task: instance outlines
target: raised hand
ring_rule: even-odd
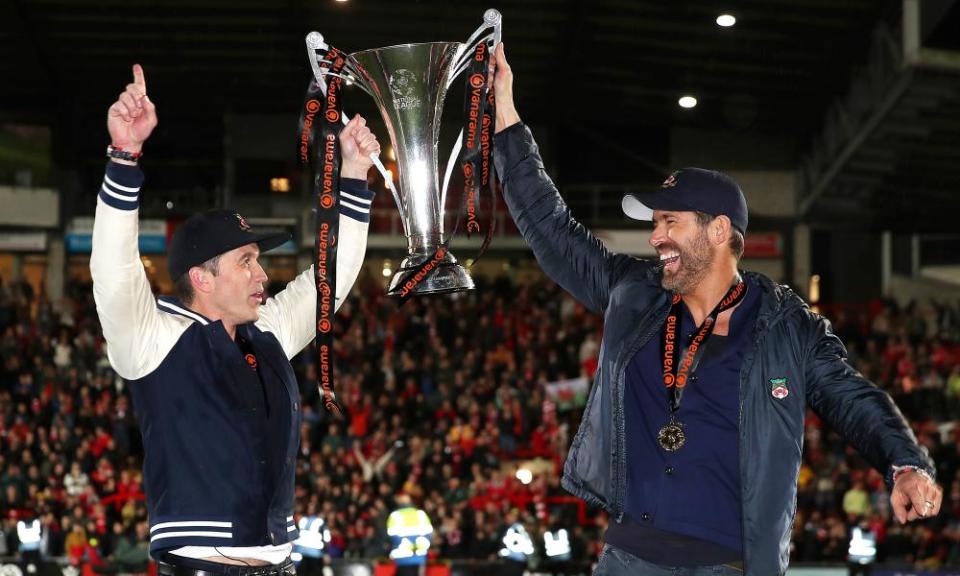
[[[116,102],[108,108],[107,125],[112,145],[131,152],[140,152],[143,144],[148,138],[157,124],[157,118],[155,104],[148,98],[144,72],[140,64],[134,64],[133,69],[133,82],[127,85],[125,91],[120,94]]]
[[[376,137],[366,126],[366,121],[361,115],[355,115],[339,134],[342,158],[341,175],[342,177],[366,180],[368,170],[373,164],[369,154],[379,154],[381,149]]]
[[[506,128],[521,121],[515,107],[513,95],[513,75],[512,70],[505,56],[504,45],[501,41],[496,48],[490,60],[489,75],[489,81],[492,85],[496,102],[495,132],[499,133]]]

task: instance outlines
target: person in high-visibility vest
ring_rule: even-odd
[[[541,567],[546,571],[556,575],[576,574],[580,572],[582,567],[575,567],[572,562],[573,554],[573,542],[575,535],[568,529],[562,526],[557,522],[552,522],[540,532],[542,548],[538,548],[543,554]]]
[[[571,545],[568,531],[564,528],[557,528],[553,530],[548,530],[544,532],[544,553],[547,561],[554,562],[568,561],[571,557]]]
[[[331,540],[331,532],[323,519],[315,515],[301,517],[298,523],[300,537],[294,542],[293,553],[290,558],[299,563],[298,572],[304,576],[318,575],[322,573],[322,566],[326,546]]]
[[[40,560],[40,551],[42,536],[42,525],[38,518],[22,519],[17,522],[17,534],[22,561],[24,571],[30,574],[36,573]]]
[[[433,527],[427,514],[414,506],[409,495],[403,494],[396,497],[397,509],[390,514],[387,521],[387,532],[391,539],[392,547],[390,557],[394,562],[397,568],[397,576],[420,576],[424,571],[433,531]]]
[[[521,575],[525,570],[529,560],[535,553],[534,543],[523,524],[519,519],[519,515],[516,510],[512,510],[507,514],[506,521],[507,527],[501,540],[502,546],[498,553],[499,557],[509,561],[504,564],[504,573],[508,575]]]

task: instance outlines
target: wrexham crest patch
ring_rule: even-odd
[[[780,378],[770,378],[771,390],[771,394],[774,398],[783,399],[789,396],[788,379],[784,377]]]

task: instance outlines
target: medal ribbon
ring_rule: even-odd
[[[338,136],[341,129],[342,105],[341,98],[342,78],[330,75],[325,97],[315,79],[308,86],[300,119],[298,154],[301,164],[314,163],[314,191],[316,202],[316,236],[314,262],[314,278],[317,290],[316,325],[317,375],[324,406],[333,416],[342,417],[343,411],[336,399],[334,388],[334,334],[333,321],[336,293],[336,272],[339,214],[339,190],[340,148]],[[339,74],[346,62],[345,55],[331,46],[322,59],[331,63],[330,74]],[[318,123],[314,120],[320,120],[321,143],[314,148],[314,133]],[[315,118],[319,112],[323,118]]]
[[[662,343],[663,361],[663,382],[670,391],[670,405],[671,413],[675,413],[679,408],[683,389],[702,358],[708,340],[713,333],[718,316],[724,311],[734,307],[742,301],[746,293],[746,285],[742,279],[736,284],[732,286],[720,302],[708,315],[695,333],[688,342],[685,354],[680,362],[676,362],[677,350],[677,329],[682,313],[681,303],[683,298],[678,294],[674,294],[670,311],[666,321]]]

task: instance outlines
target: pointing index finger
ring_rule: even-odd
[[[144,72],[142,67],[138,64],[133,64],[133,70],[134,84],[135,84],[143,89],[143,93],[146,94],[146,85]]]

